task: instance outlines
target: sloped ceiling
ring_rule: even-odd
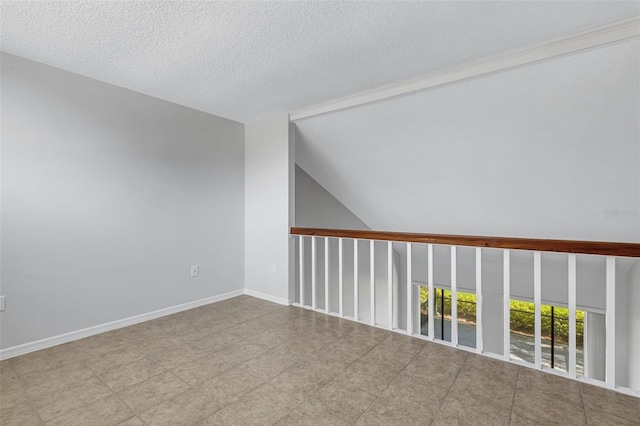
[[[640,41],[632,40],[407,96],[297,121],[296,162],[310,175],[373,229],[416,232],[594,240],[640,241],[640,106]]]
[[[300,108],[331,99],[422,76],[445,68],[543,43],[639,14],[639,2],[483,2],[232,2],[125,1],[92,2],[84,1],[22,2],[2,1],[1,6],[1,47],[3,51],[210,113],[244,122]]]

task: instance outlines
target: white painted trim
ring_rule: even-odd
[[[427,258],[428,272],[427,284],[428,286],[428,334],[429,340],[433,341],[435,337],[435,324],[434,313],[435,307],[434,276],[434,265],[433,244],[428,244]]]
[[[375,296],[376,298],[375,285],[375,241],[370,239],[370,324],[375,326],[376,322],[376,303]]]
[[[393,330],[393,290],[393,244],[390,240],[387,243],[387,281],[388,291],[387,295],[388,323],[388,329]]]
[[[339,269],[338,275],[339,285],[339,316],[342,317],[344,316],[343,285],[343,239],[339,237],[338,242],[338,253],[339,265],[338,269]]]
[[[406,270],[407,278],[407,309],[407,318],[406,331],[408,335],[413,335],[414,332],[413,327],[413,294],[412,271],[412,243],[406,243],[407,251],[407,272]]]
[[[508,249],[503,251],[503,356],[506,361],[510,361],[510,301],[511,297],[510,288],[510,252]]]
[[[292,305],[292,301],[288,299],[274,296],[264,293],[252,290],[244,289],[243,294],[253,297],[285,306],[289,306]]]
[[[299,303],[301,306],[305,306],[305,270],[304,247],[304,236],[300,235],[299,238]]]
[[[536,368],[540,369],[542,364],[541,333],[541,300],[542,288],[541,290],[542,282],[542,269],[541,252],[537,251],[533,253],[534,257],[534,311],[535,309],[534,318],[534,342],[535,346],[534,353],[534,361]]]
[[[606,281],[605,285],[606,289],[605,304],[606,302],[605,324],[606,330],[605,334],[606,372],[606,384],[608,388],[616,388],[616,312],[616,258],[612,256],[606,256]]]
[[[325,310],[330,313],[330,307],[329,286],[330,276],[329,278],[330,270],[330,242],[329,237],[324,237],[324,247],[325,263],[324,267],[325,281],[325,291],[324,300]]]
[[[311,240],[311,274],[312,296],[312,309],[315,310],[317,309],[317,237],[312,235]]]
[[[576,354],[576,346],[577,342],[576,329],[576,315],[577,293],[577,259],[576,254],[568,254],[568,298],[569,320],[569,358],[568,362],[569,366],[568,371],[570,377],[574,379],[577,377]],[[583,330],[583,335],[586,335],[586,330]]]
[[[359,319],[359,271],[358,264],[359,266],[358,244],[358,240],[354,238],[354,284],[353,288],[354,296],[354,312],[353,316],[356,321],[360,320]]]
[[[249,294],[249,291],[241,289],[219,295],[193,301],[122,319],[86,328],[15,346],[0,350],[0,359],[6,359],[36,351],[69,342],[132,325],[140,323],[194,308],[222,301],[245,294],[262,298],[255,294]]]
[[[478,353],[482,353],[484,349],[483,322],[483,301],[482,278],[482,248],[477,246],[475,251],[476,293],[476,349]]]
[[[454,347],[458,347],[458,324],[457,301],[457,251],[456,246],[450,246],[451,280],[451,342]]]
[[[391,85],[321,103],[294,111],[290,113],[290,120],[294,121],[340,110],[380,101],[402,95],[464,80],[542,61],[574,53],[583,50],[640,36],[640,16],[593,29],[556,41],[496,58],[475,62],[461,67],[444,70],[438,73],[406,82]]]

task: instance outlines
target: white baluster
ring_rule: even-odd
[[[482,312],[483,304],[482,277],[482,249],[478,246],[475,250],[476,260],[475,258],[476,272],[476,349],[478,353],[482,353],[484,349],[483,348],[483,310]]]
[[[615,333],[616,329],[615,314],[615,303],[616,293],[615,282],[616,266],[615,257],[611,256],[607,256],[606,261],[606,311],[605,315],[606,327],[606,385],[610,388],[615,388],[616,376],[616,352],[615,348],[616,342]]]
[[[300,306],[304,306],[305,300],[305,279],[304,256],[304,236],[300,235],[299,238],[299,286]]]
[[[577,294],[577,269],[576,254],[568,254],[568,298],[569,320],[569,363],[568,370],[570,378],[576,378],[576,371],[577,367],[576,362],[576,316]]]
[[[534,363],[537,369],[541,368],[541,294],[541,252],[534,252],[534,307],[535,311],[534,316],[534,333],[535,337],[534,340],[535,344],[534,353]]]
[[[503,250],[503,356],[506,361],[510,360],[510,250]]]
[[[407,308],[407,334],[412,335],[413,333],[413,303],[412,268],[412,244],[407,242]]]
[[[435,321],[434,317],[435,303],[434,280],[434,276],[433,245],[428,243],[428,265],[428,274],[427,278],[428,288],[428,334],[430,340],[434,340],[435,336]]]
[[[339,296],[339,316],[344,318],[344,312],[343,289],[343,238],[338,238],[338,268]]]
[[[325,275],[325,309],[326,313],[330,313],[329,282],[329,274],[330,270],[329,265],[330,257],[329,242],[329,238],[325,236],[324,243],[325,263],[324,267]]]
[[[375,244],[374,240],[370,240],[370,324],[375,326],[375,248]]]
[[[311,241],[311,256],[312,260],[311,264],[312,274],[311,278],[312,286],[312,308],[314,311],[317,310],[317,306],[316,293],[317,293],[316,286],[317,273],[316,254],[316,236],[312,236]]]
[[[387,296],[388,310],[388,329],[391,330],[393,329],[393,243],[390,241],[388,241],[387,246],[387,253],[388,273],[387,280],[388,292]]]
[[[354,238],[354,284],[353,288],[354,294],[354,318],[357,322],[359,319],[359,286],[358,255],[358,240]]]
[[[456,246],[451,246],[451,298],[452,296],[451,305],[451,341],[454,346],[458,346],[458,337],[457,304],[457,253]]]

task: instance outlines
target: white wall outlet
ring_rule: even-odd
[[[0,296],[0,312],[5,310],[5,297],[7,296],[2,295],[4,296]]]
[[[274,274],[278,273],[277,272],[277,264],[273,263],[271,268],[271,272]]]
[[[199,269],[198,265],[192,265],[191,268],[191,277],[198,277],[199,273]]]

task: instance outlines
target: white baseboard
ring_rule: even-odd
[[[19,345],[0,350],[0,360],[6,359],[76,340],[135,324],[143,322],[201,306],[218,302],[244,294],[248,294],[255,297],[264,298],[259,295],[250,294],[245,290],[241,289],[219,295],[193,301],[122,319],[82,329]],[[275,300],[266,299],[277,303],[281,303]],[[263,295],[267,297],[271,296]]]
[[[248,289],[244,289],[244,294],[250,296],[268,301],[286,306],[290,306],[291,304],[290,300],[288,299],[272,296],[264,293]]]

